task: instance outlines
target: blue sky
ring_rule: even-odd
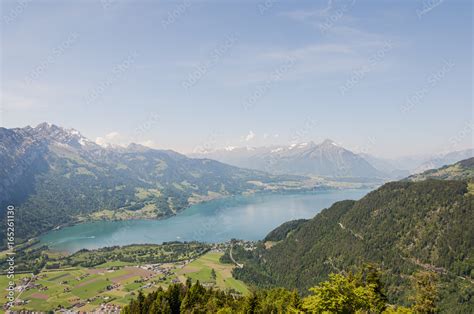
[[[47,121],[70,128],[75,128],[93,140],[123,144],[133,141],[160,148],[169,148],[182,152],[205,148],[283,144],[329,138],[349,148],[382,156],[395,156],[456,150],[473,146],[472,68],[472,5],[470,1],[362,1],[358,0],[330,1],[137,1],[113,0],[85,1],[8,1],[2,1],[2,87],[2,127],[18,127]]]

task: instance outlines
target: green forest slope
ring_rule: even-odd
[[[439,273],[443,277],[442,302],[446,308],[457,306],[462,310],[472,306],[474,291],[474,214],[473,210],[474,196],[470,190],[469,177],[462,176],[462,180],[435,180],[431,179],[415,182],[406,181],[388,183],[358,201],[342,201],[323,211],[312,219],[300,225],[292,232],[288,232],[287,226],[283,226],[288,237],[270,247],[261,245],[258,250],[252,253],[234,248],[234,258],[245,267],[235,270],[236,277],[254,285],[262,287],[281,286],[288,288],[297,288],[304,293],[312,286],[328,278],[328,273],[345,271],[367,262],[377,263],[383,270],[389,299],[394,302],[409,303],[406,294],[410,275],[419,270],[427,270]],[[473,163],[464,161],[464,172],[471,171],[466,167],[472,167]],[[280,234],[276,229],[271,234]]]

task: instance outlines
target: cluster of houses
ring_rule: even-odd
[[[102,304],[97,308],[95,312],[99,313],[118,314],[120,313],[121,309],[122,308],[118,305],[106,303],[107,304]]]

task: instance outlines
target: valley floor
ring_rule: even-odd
[[[62,308],[75,311],[118,311],[129,303],[130,299],[135,298],[139,290],[147,293],[155,290],[160,286],[165,287],[171,283],[178,282],[185,283],[189,277],[194,282],[198,280],[205,286],[234,291],[240,294],[248,294],[248,288],[243,282],[232,278],[232,269],[236,266],[221,263],[219,259],[224,253],[218,250],[212,250],[195,259],[172,263],[142,264],[119,262],[108,262],[92,268],[77,267],[41,271],[38,275],[26,274],[15,275],[16,286],[16,305],[10,310],[19,310],[23,309],[40,311],[57,310]],[[0,286],[6,287],[8,283],[7,277],[3,274],[0,278]],[[7,290],[1,290],[0,295],[3,304],[6,299]]]

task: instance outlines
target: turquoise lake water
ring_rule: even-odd
[[[221,242],[233,239],[256,240],[263,239],[267,233],[284,222],[295,219],[306,218],[311,218],[323,209],[340,200],[351,199],[358,200],[370,191],[363,189],[354,189],[350,190],[333,190],[286,194],[260,194],[248,196],[237,196],[212,201],[192,206],[175,216],[161,220],[100,221],[80,224],[49,232],[40,238],[41,243],[49,245],[51,249],[72,252],[85,248],[92,249],[108,246],[147,243],[161,243],[167,241],[184,241]]]

